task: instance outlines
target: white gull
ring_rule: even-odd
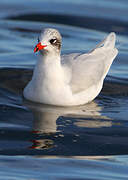
[[[80,105],[85,104],[93,100],[100,92],[102,88],[104,79],[107,74],[114,59],[118,53],[118,51],[115,47],[116,36],[115,33],[111,33],[99,44],[94,49],[87,53],[74,53],[66,55],[61,55],[61,38],[62,40],[60,33],[56,29],[52,29],[48,28],[43,30],[38,40],[38,44],[35,46],[34,52],[40,51],[41,55],[35,67],[31,81],[28,84],[25,88],[23,93],[25,98],[31,101],[47,104],[55,105],[60,106],[69,106]]]

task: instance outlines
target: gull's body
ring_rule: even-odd
[[[104,79],[107,74],[112,63],[118,52],[118,51],[115,47],[115,33],[110,33],[107,38],[103,41],[94,49],[88,53],[82,54],[77,53],[66,55],[60,56],[60,47],[61,37],[58,31],[54,29],[45,29],[40,37],[40,41],[42,45],[47,45],[42,48],[40,57],[35,67],[32,79],[28,84],[24,90],[24,97],[29,100],[36,102],[47,104],[62,106],[66,106],[81,105],[89,102],[93,100],[100,92],[102,88]],[[57,39],[54,43],[49,40],[54,40]]]

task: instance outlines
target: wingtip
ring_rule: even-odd
[[[115,32],[111,32],[108,36],[112,39],[116,39],[116,35]]]
[[[112,32],[107,36],[105,44],[105,47],[109,47],[114,48],[116,40],[116,34],[113,32]]]

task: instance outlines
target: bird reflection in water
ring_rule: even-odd
[[[33,125],[32,135],[33,134],[38,136],[36,137],[40,139],[36,139],[32,140],[32,144],[33,143],[31,147],[33,149],[47,149],[52,148],[54,147],[54,143],[52,139],[47,139],[50,138],[52,133],[53,137],[56,133],[57,129],[56,121],[58,117],[59,116],[55,113],[53,113],[45,111],[44,110],[43,108],[39,108],[36,106],[31,107],[30,109],[32,110],[34,118]],[[45,137],[47,136],[48,138]]]
[[[67,132],[67,127],[70,121],[71,126],[82,128],[92,128],[111,127],[112,125],[112,121],[108,118],[104,116],[102,116],[100,112],[101,110],[101,106],[99,106],[96,102],[92,102],[83,106],[69,107],[60,107],[47,105],[43,105],[35,103],[32,103],[27,101],[25,104],[32,112],[34,118],[32,130],[33,140],[31,140],[32,144],[31,149],[36,149],[40,150],[49,149],[55,148],[57,146],[56,141],[61,141],[62,143]],[[79,132],[75,132],[74,137],[79,136]],[[74,138],[71,140],[75,142]]]

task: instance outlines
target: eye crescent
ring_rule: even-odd
[[[56,43],[57,41],[57,39],[51,39],[50,42],[52,44]]]
[[[54,39],[54,43],[56,43],[56,41],[58,40]]]

